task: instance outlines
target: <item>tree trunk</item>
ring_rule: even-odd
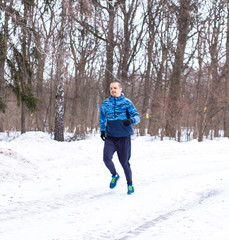
[[[26,126],[25,113],[26,107],[24,102],[22,100],[21,103],[21,134],[25,133],[26,131]]]
[[[227,34],[226,51],[226,58],[225,75],[225,90],[224,88],[225,94],[225,99],[224,116],[224,137],[228,137],[229,139],[229,4],[227,1]]]
[[[108,25],[108,34],[106,46],[106,67],[105,71],[104,88],[104,96],[105,98],[109,96],[110,90],[110,84],[113,80],[113,68],[114,62],[113,58],[114,52],[114,25],[115,13],[115,9],[112,3],[108,3],[109,20]]]
[[[211,18],[209,18],[209,32],[212,32],[208,38],[209,49],[209,53],[211,57],[211,63],[209,68],[207,89],[208,93],[206,99],[206,103],[204,107],[204,111],[203,116],[204,121],[202,124],[202,129],[206,132],[199,133],[208,136],[209,133],[214,127],[217,123],[217,120],[219,116],[218,114],[223,107],[221,103],[222,93],[221,89],[224,87],[221,82],[222,78],[219,75],[218,71],[220,58],[218,52],[221,32],[220,33],[220,28],[222,23],[216,20],[221,19],[221,15],[223,10],[221,7],[221,3],[218,5],[213,5],[213,8],[211,10]]]
[[[149,27],[148,25],[149,33],[148,45],[147,54],[147,62],[148,60],[147,66],[146,73],[144,85],[143,100],[141,117],[140,130],[140,135],[143,136],[145,135],[145,131],[147,122],[147,118],[146,114],[149,114],[148,107],[149,109],[149,103],[150,95],[149,97],[150,87],[150,77],[152,61],[153,41],[155,34],[154,24],[153,20],[153,16],[151,15],[152,11],[152,4],[151,0],[148,0],[148,5],[147,3],[148,11]]]
[[[28,74],[25,63],[27,59],[27,50],[26,48],[28,44],[27,42],[27,38],[26,31],[25,27],[23,28],[22,29],[22,55],[23,59],[21,63],[21,70],[22,68],[21,77],[22,81],[21,85],[22,89],[22,92],[26,92],[25,87],[28,79]],[[26,105],[22,98],[21,100],[21,134],[25,133],[26,131]],[[25,2],[24,5],[24,21],[26,27],[27,25],[27,19],[28,7]]]
[[[64,40],[66,36],[66,31],[67,23],[66,25],[67,20],[66,13],[66,1],[62,0],[62,13],[61,26],[59,32],[59,42],[57,56],[57,61],[56,84],[56,88],[55,109],[55,140],[60,141],[64,141],[64,74],[65,70],[64,66],[65,52],[65,45]]]
[[[127,11],[126,10],[126,3],[121,7],[124,15],[124,22],[123,29],[124,33],[123,46],[121,54],[122,58],[121,59],[121,80],[125,88],[127,87],[128,73],[128,71],[129,67],[128,62],[130,55],[130,33],[131,35],[130,29],[130,25],[131,23],[130,18],[131,14],[131,10]],[[135,1],[132,1],[132,5],[133,3]],[[132,6],[129,7],[132,8]]]
[[[36,128],[40,131],[44,131],[45,125],[44,127],[44,122],[45,114],[44,107],[45,101],[44,103],[43,86],[43,80],[45,63],[45,59],[46,57],[44,53],[40,53],[39,51],[38,56],[38,63],[36,79],[37,80],[36,93],[37,98],[41,100],[40,104],[39,105],[39,111],[36,115],[36,124],[37,124]],[[41,44],[40,41],[40,35],[38,41],[37,39],[37,44],[40,49]],[[44,49],[45,53],[47,51],[46,46]],[[45,47],[46,45],[48,43],[45,43]]]
[[[3,124],[4,123],[3,118],[3,113],[1,113],[5,111],[6,106],[4,102],[5,97],[4,96],[4,85],[5,87],[4,78],[5,72],[4,65],[5,67],[5,62],[6,46],[5,47],[6,42],[4,36],[4,35],[1,31],[0,33],[0,132],[2,132],[4,131]]]
[[[6,108],[5,99],[5,67],[6,55],[8,36],[8,25],[9,17],[6,13],[5,15],[3,29],[0,29],[0,132],[2,132],[4,131],[4,127],[3,125],[4,121],[3,114],[4,113]],[[5,2],[0,1],[0,3],[5,5]],[[12,0],[11,0],[10,5],[12,5]]]
[[[152,46],[149,45],[151,45],[149,42],[148,58],[148,62],[146,72],[145,80],[144,85],[143,100],[142,109],[141,118],[140,131],[140,135],[143,136],[145,135],[145,131],[147,122],[147,114],[149,114],[148,107],[149,109],[149,102],[150,80],[150,72],[151,68],[152,54],[152,50],[150,50]],[[150,42],[152,41],[150,40],[149,40]]]
[[[170,84],[168,102],[168,106],[166,120],[166,125],[165,132],[166,136],[172,138],[176,138],[176,131],[178,128],[177,123],[179,123],[180,117],[181,107],[179,106],[180,102],[180,86],[183,67],[184,54],[187,40],[188,33],[188,29],[190,22],[189,18],[190,8],[190,0],[181,0],[179,9],[178,18],[178,38],[177,47],[175,55],[175,60],[172,74],[170,80]]]

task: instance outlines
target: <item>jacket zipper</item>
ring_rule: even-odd
[[[113,100],[115,101],[114,108],[114,117],[116,117],[115,107],[116,105],[116,98]]]

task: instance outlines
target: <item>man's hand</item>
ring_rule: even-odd
[[[106,136],[105,135],[105,131],[101,131],[101,135],[100,136],[103,141],[105,141]]]
[[[128,127],[129,126],[133,123],[133,120],[131,119],[127,119],[123,121],[124,126]]]

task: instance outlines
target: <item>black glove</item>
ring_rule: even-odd
[[[133,120],[131,119],[127,119],[123,121],[124,126],[128,127],[129,126],[133,123]]]
[[[101,135],[100,136],[103,141],[105,141],[105,131],[101,131]]]

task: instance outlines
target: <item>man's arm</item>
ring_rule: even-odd
[[[130,117],[130,118],[133,122],[132,124],[134,125],[139,123],[140,121],[140,117],[141,119],[140,115],[136,109],[133,103],[131,102],[129,107],[128,110]]]
[[[106,117],[105,110],[103,105],[102,103],[100,110],[100,131],[105,131],[106,129]]]

